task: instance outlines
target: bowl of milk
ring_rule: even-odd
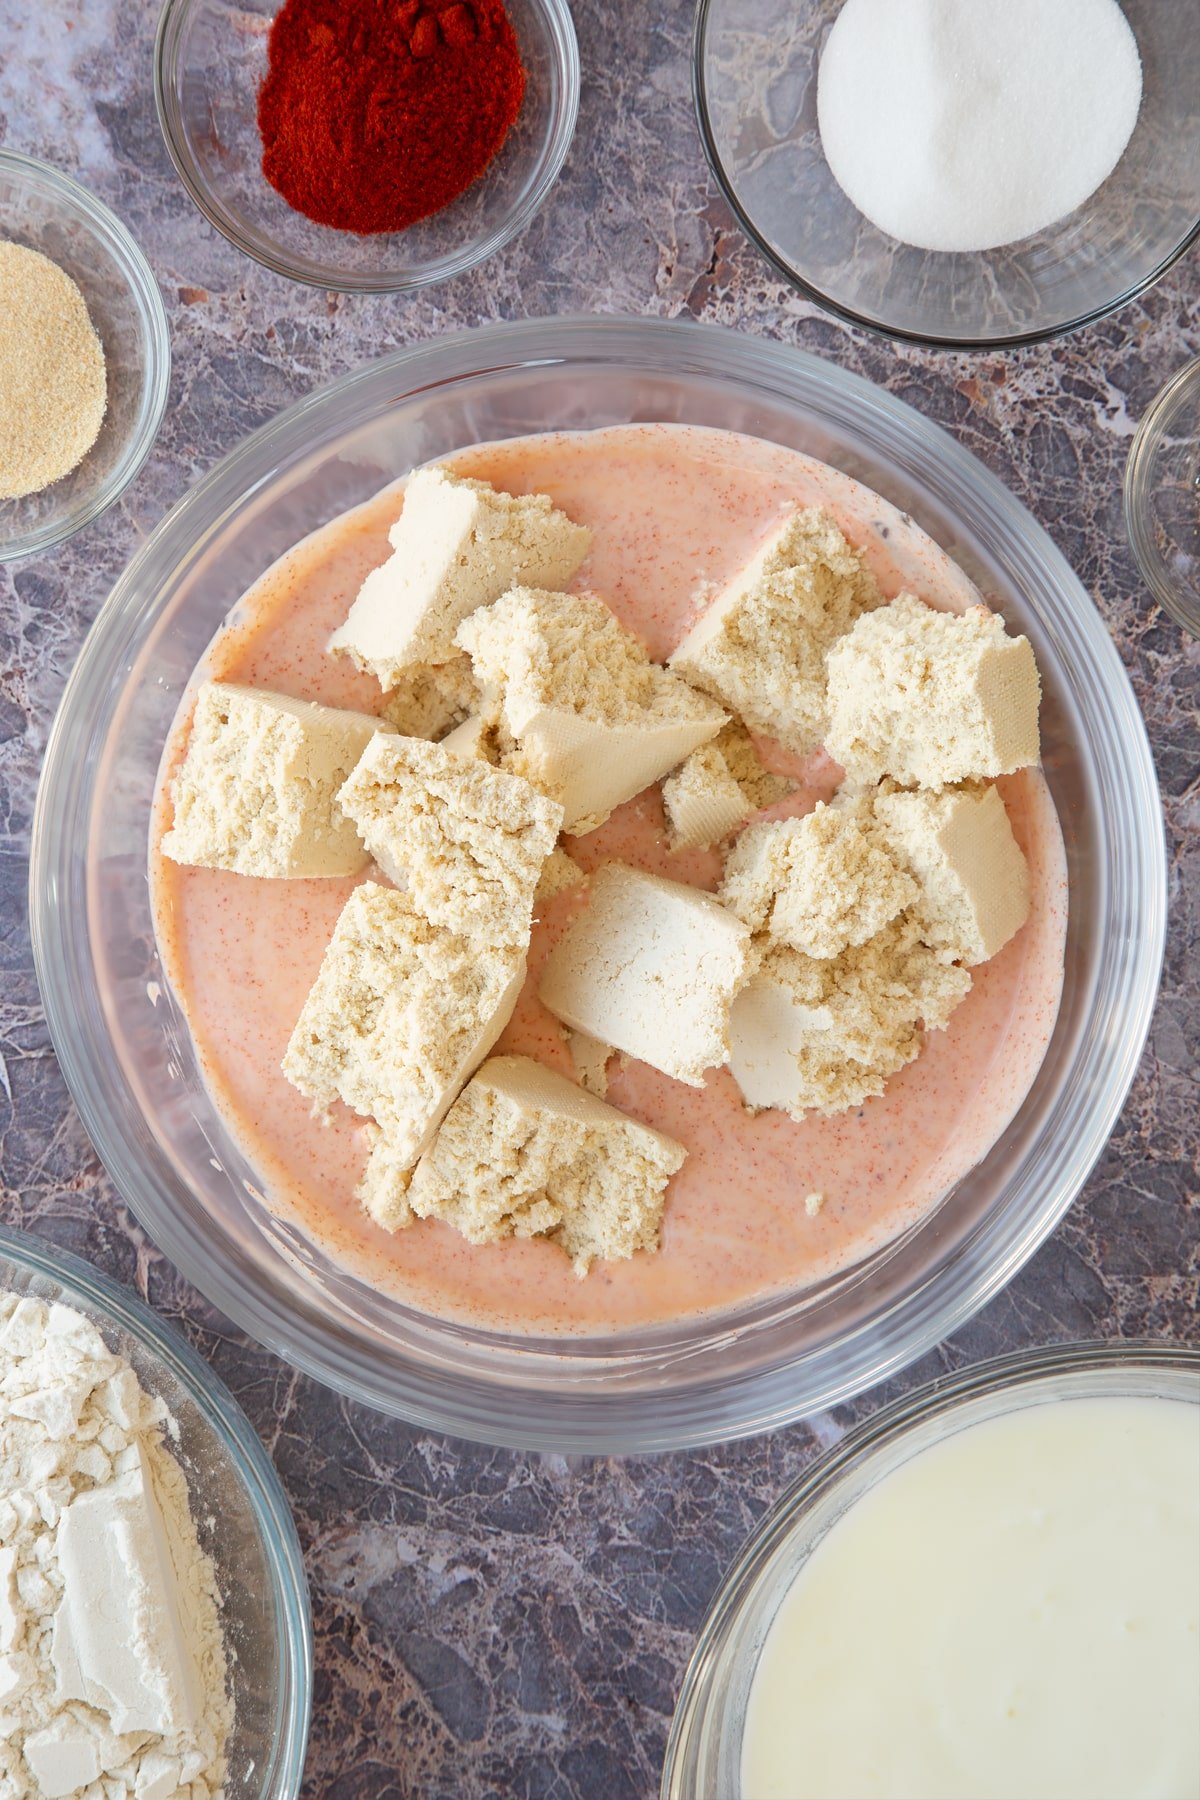
[[[686,1674],[666,1755],[661,1800],[1098,1800],[1181,1800],[1200,1791],[1200,1352],[1156,1345],[1065,1345],[997,1358],[921,1388],[867,1420],[784,1494],[755,1530],[720,1589]]]
[[[958,348],[989,348],[1046,338],[1091,321],[1140,294],[1170,267],[1200,233],[1200,34],[1190,0],[700,0],[695,37],[694,85],[701,132],[713,171],[742,225],[783,276],[808,296],[848,320],[898,336]]]

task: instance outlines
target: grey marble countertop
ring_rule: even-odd
[[[1134,1088],[1106,1152],[1067,1219],[1004,1294],[896,1386],[999,1350],[1074,1337],[1195,1339],[1200,1237],[1196,1074],[1200,1031],[1200,738],[1196,722],[1200,649],[1148,602],[1123,536],[1119,484],[1133,429],[1156,390],[1200,343],[1194,256],[1134,306],[1058,345],[974,358],[895,346],[841,326],[781,285],[735,227],[706,170],[690,101],[690,3],[574,0],[584,75],[580,130],[560,184],[527,235],[479,271],[411,298],[350,298],[292,286],[241,257],[199,217],[171,170],[151,97],[156,0],[0,0],[0,142],[72,171],[125,218],[150,258],[170,314],[175,364],[166,422],[151,459],[117,508],[58,551],[0,571],[0,1216],[77,1251],[148,1296],[212,1362],[248,1411],[275,1460],[294,1506],[311,1578],[318,1667],[306,1794],[316,1800],[520,1796],[524,1800],[647,1800],[654,1792],[678,1681],[706,1607],[737,1546],[781,1488],[881,1393],[768,1438],[655,1461],[574,1463],[445,1443],[337,1399],[248,1342],[180,1280],[141,1231],[105,1178],[68,1098],[43,1023],[31,963],[25,907],[26,858],[37,771],[55,706],[84,633],[125,561],[188,484],[277,409],[376,354],[466,323],[579,309],[694,315],[807,348],[869,376],[940,422],[1002,478],[1052,533],[1109,625],[1146,713],[1164,796],[1171,860],[1171,923],[1162,994]]]

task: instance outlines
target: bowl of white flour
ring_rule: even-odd
[[[253,1430],[233,1398],[181,1338],[132,1295],[74,1257],[22,1232],[0,1229],[0,1800],[57,1800],[98,1794],[120,1800],[292,1800],[299,1793],[308,1729],[312,1651],[309,1605],[299,1546],[283,1490]]]
[[[992,348],[1050,337],[1096,319],[1148,288],[1200,235],[1200,33],[1192,0],[699,0],[694,73],[698,119],[712,169],[743,226],[779,271],[806,295],[851,321],[898,336],[958,348]]]

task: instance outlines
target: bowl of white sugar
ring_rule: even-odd
[[[781,273],[808,296],[848,320],[897,336],[957,348],[992,348],[1051,337],[1096,319],[1146,290],[1200,234],[1200,42],[1194,0],[856,0],[701,0],[696,24],[694,78],[700,128],[714,173],[746,231]]]
[[[308,1729],[312,1654],[309,1605],[299,1545],[281,1485],[249,1422],[224,1387],[175,1332],[132,1295],[71,1255],[22,1232],[0,1228],[0,1793],[50,1800],[85,1792],[124,1800],[293,1800],[300,1790]]]

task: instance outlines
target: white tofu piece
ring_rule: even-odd
[[[478,709],[481,697],[467,657],[459,653],[452,661],[439,665],[417,664],[407,669],[383,703],[381,714],[401,735],[439,741]]]
[[[384,1128],[371,1123],[366,1128],[371,1145],[367,1163],[355,1193],[365,1212],[384,1230],[394,1233],[411,1225],[416,1217],[407,1200],[414,1166],[410,1143],[403,1137],[395,1141]]]
[[[935,610],[911,594],[903,594],[887,606],[865,616],[830,650],[827,661],[830,720],[825,747],[855,781],[871,783],[890,778],[902,785],[939,789],[966,780],[991,778],[1036,763],[1040,755],[1038,721],[1040,682],[1032,649],[1025,636],[1008,637],[1002,618],[979,605],[956,615]]]
[[[459,1090],[493,1046],[511,1016],[525,976],[524,949],[489,945],[428,922],[403,892],[365,881],[349,896],[291,1038],[282,1065],[285,1078],[323,1109],[339,1099],[354,1111],[377,1122],[389,1138],[389,1153],[396,1167],[410,1167],[423,1152]]]
[[[563,1023],[691,1085],[704,1086],[704,1071],[727,1061],[729,1006],[750,965],[750,930],[731,913],[700,891],[612,862],[591,876],[589,906],[572,923],[545,963],[540,989],[541,1000]]]
[[[666,1184],[686,1158],[683,1146],[615,1109],[539,1063],[521,1056],[487,1060],[454,1104],[413,1176],[407,1198],[418,1216],[439,1218],[476,1244],[512,1237],[547,1236],[565,1251],[581,1278],[596,1259],[620,1259],[657,1250]]]
[[[608,1084],[608,1064],[615,1053],[611,1047],[579,1031],[567,1031],[565,1035],[577,1081],[588,1092],[600,1098],[606,1097]]]
[[[564,810],[564,830],[574,836],[584,835],[604,822],[617,807],[649,788],[679,757],[682,746],[693,747],[697,738],[713,729],[709,722],[677,721],[611,725],[549,708],[529,718],[521,736],[523,765],[544,790],[561,798]]]
[[[619,805],[643,791],[721,729],[727,715],[676,676],[650,661],[639,641],[623,628],[603,601],[591,594],[565,595],[517,587],[461,625],[456,641],[471,654],[476,677],[485,692],[496,697],[502,725],[519,747],[519,755],[504,762],[563,802],[565,831],[578,835],[595,828]]]
[[[904,917],[891,923],[867,943],[849,948],[833,959],[814,959],[784,944],[771,944],[733,1002],[730,1017],[730,1068],[748,1106],[783,1110],[798,1120],[813,1112],[831,1115],[854,1108],[883,1091],[886,1080],[920,1052],[923,1030],[942,1029],[972,983],[969,971],[945,962],[920,941],[916,924]]]
[[[849,946],[864,943],[918,897],[918,886],[890,852],[872,822],[852,812],[821,804],[802,818],[768,822],[749,827],[739,839],[727,861],[719,898],[755,931],[767,930],[771,936],[815,958],[834,957]]]
[[[835,1055],[824,1058],[830,1070],[829,1089],[823,1095],[803,1061],[818,1033],[833,1031],[833,1016],[813,998],[805,1003],[804,989],[786,978],[792,969],[803,966],[790,960],[801,954],[779,947],[768,953],[733,1002],[730,1019],[730,1069],[747,1104],[754,1109],[779,1109],[801,1119],[818,1097],[848,1105],[872,1092],[882,1092],[882,1078],[877,1078],[871,1066],[852,1065],[834,1075]],[[848,1076],[866,1077],[852,1087]]]
[[[881,594],[865,565],[829,516],[815,507],[794,510],[776,527],[753,557],[717,595],[668,660],[671,667],[738,715],[752,730],[777,740],[798,755],[806,754],[821,742],[826,727],[825,654],[862,613],[881,604]]]
[[[176,863],[271,878],[342,877],[360,872],[371,859],[355,827],[338,805],[338,792],[372,738],[392,729],[371,715],[335,709],[236,684],[205,682],[199,687],[186,756],[172,783],[173,823],[162,839],[161,852]]]
[[[490,944],[526,946],[529,942],[534,896],[562,822],[562,807],[523,779],[474,760],[465,760],[443,746],[410,737],[379,736],[372,742],[340,792],[340,805],[357,826],[370,852],[389,879],[406,890],[414,907],[432,922]]]
[[[482,714],[473,713],[454,727],[441,741],[441,746],[450,754],[465,760],[477,760],[500,766],[492,746],[488,721]]]
[[[1024,924],[1030,911],[1030,878],[1025,858],[1015,839],[999,789],[991,785],[933,792],[900,791],[878,797],[874,809],[879,829],[895,856],[915,877],[921,888],[920,914],[925,941],[942,950],[949,958],[972,966],[992,958]]]
[[[750,815],[753,809],[747,796],[732,774],[714,741],[695,750],[662,784],[664,808],[668,829],[668,842],[671,849],[706,848],[720,842]]]
[[[558,895],[582,884],[587,879],[584,869],[560,846],[552,850],[543,867],[535,894],[535,908],[547,904]]]
[[[695,750],[662,784],[670,847],[674,850],[708,847],[719,842],[753,813],[776,803],[794,788],[795,782],[770,770],[763,764],[750,734],[737,720],[731,720],[714,739]]]
[[[406,484],[402,514],[388,533],[394,554],[366,578],[344,624],[330,637],[329,651],[349,656],[358,667],[375,675],[385,689],[395,689],[412,665],[446,663],[454,657],[454,633],[460,622],[519,582],[554,588],[568,582],[586,556],[592,534],[555,508],[547,495],[513,496],[435,465],[415,471]]]

